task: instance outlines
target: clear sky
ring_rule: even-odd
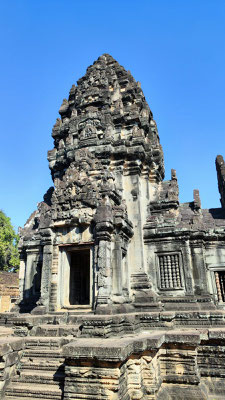
[[[225,155],[225,0],[220,0],[64,0],[0,0],[0,31],[1,51],[0,74],[0,108],[1,118],[0,175],[1,186],[0,197],[0,208],[10,217],[15,227],[22,226],[52,183],[46,157],[47,151],[53,148],[51,131],[57,117],[63,98],[67,97],[72,84],[85,74],[86,68],[103,53],[109,53],[140,82],[157,124],[165,158],[166,178],[170,179],[170,168],[176,169],[180,188],[180,202],[193,201],[193,189],[199,188],[203,208],[220,207],[215,167],[215,158],[217,154]]]

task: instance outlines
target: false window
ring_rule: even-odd
[[[220,302],[224,302],[225,300],[225,271],[215,271],[215,279],[217,291],[218,301]]]
[[[158,255],[159,273],[159,279],[160,289],[164,290],[181,289],[183,288],[183,283],[182,283],[180,255],[177,252],[176,254]]]

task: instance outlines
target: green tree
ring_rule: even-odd
[[[0,270],[10,271],[14,271],[18,270],[19,266],[19,256],[18,247],[19,235],[16,234],[12,225],[10,218],[5,215],[3,211],[0,210]]]

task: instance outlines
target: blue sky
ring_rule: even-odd
[[[180,188],[180,202],[193,201],[193,189],[199,188],[203,208],[220,207],[215,167],[215,158],[217,154],[225,155],[224,131],[225,127],[225,0],[116,0],[112,1],[100,0],[14,0],[6,1],[0,0],[0,34],[1,48],[0,81],[1,144],[0,149],[0,208],[10,217],[15,227],[22,226],[52,183],[46,157],[47,151],[53,148],[51,131],[63,99],[67,97],[72,84],[85,74],[86,68],[103,53],[109,53],[133,75],[140,82],[157,124],[165,158],[166,178],[170,179],[170,168],[176,169]]]

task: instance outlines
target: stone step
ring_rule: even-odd
[[[31,383],[37,384],[41,383],[42,384],[46,384],[57,385],[64,382],[65,376],[64,369],[60,370],[49,371],[41,370],[35,370],[35,374],[33,370],[24,370],[17,372],[17,374],[13,377],[12,382],[16,382]]]
[[[57,349],[61,347],[62,342],[61,338],[45,337],[35,337],[31,336],[33,337],[27,337],[26,340],[26,349],[39,347],[37,348],[42,349],[48,348],[49,350],[53,349]]]
[[[29,348],[24,351],[24,353],[23,357],[33,357],[50,358],[62,358],[62,354],[61,349],[53,349],[41,348],[38,347],[34,348]]]
[[[9,327],[1,326],[0,329],[0,337],[4,337],[11,336],[13,333],[13,329]]]
[[[208,395],[208,400],[224,400],[224,395]]]
[[[39,400],[39,397],[25,397],[21,395],[21,397],[18,393],[18,395],[16,395],[16,398],[14,394],[13,397],[10,395],[8,396],[6,395],[3,400],[28,400],[26,399],[33,400]]]
[[[157,395],[157,399],[164,400],[176,400],[180,399],[185,400],[208,400],[208,396],[203,392],[201,387],[200,385],[190,384],[167,383],[166,383],[164,382],[161,386]]]
[[[79,331],[80,324],[43,324],[36,326],[31,333],[32,335],[42,337],[64,337],[69,336],[76,337],[80,335],[80,329]]]
[[[32,343],[34,344],[28,344],[25,349],[24,352],[35,351],[39,353],[46,350],[50,353],[50,352],[55,351],[60,352],[62,346],[43,346],[36,343]]]
[[[37,358],[23,358],[20,362],[20,367],[21,365],[20,371],[25,370],[38,370],[57,371],[58,369],[63,370],[64,368],[64,358],[57,358],[59,359],[51,358],[48,359],[39,357]]]
[[[59,386],[55,385],[47,384],[35,384],[31,385],[30,383],[24,383],[12,382],[6,390],[6,396],[11,400],[16,400],[22,396],[24,398],[28,399],[35,398],[47,400],[48,399],[62,399],[62,390]]]

